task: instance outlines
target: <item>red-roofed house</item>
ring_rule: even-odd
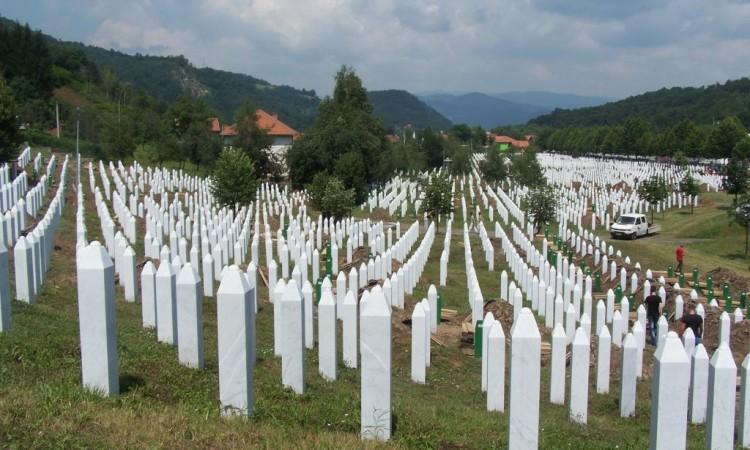
[[[212,117],[208,119],[209,123],[210,123],[211,131],[215,133],[220,133],[221,129],[220,123],[218,118],[216,117]]]
[[[279,119],[277,114],[270,114],[259,108],[256,112],[257,119],[256,119],[258,127],[265,130],[268,135],[272,138],[272,147],[277,146],[283,146],[287,147],[291,145],[293,141],[299,138],[300,133],[295,130],[281,121]]]
[[[225,145],[231,145],[231,144],[238,133],[235,125],[228,124],[224,124],[221,128],[220,134],[222,137]]]
[[[503,151],[507,151],[510,147],[514,147],[520,149],[525,149],[529,147],[530,143],[529,139],[522,140],[518,140],[512,137],[503,135],[496,135],[494,138],[494,143],[498,146],[499,150]]]
[[[256,112],[256,123],[259,128],[264,129],[271,139],[271,144],[267,151],[271,155],[278,160],[283,162],[287,151],[294,141],[299,138],[301,134],[280,120],[277,114],[270,114],[260,108]],[[211,127],[211,131],[220,135],[224,146],[231,146],[239,133],[235,124],[220,124],[219,119],[214,117],[208,119]]]

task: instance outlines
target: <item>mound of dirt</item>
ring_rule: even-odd
[[[721,287],[723,283],[728,283],[730,287],[730,292],[733,299],[739,300],[740,293],[744,291],[747,292],[750,288],[750,279],[744,277],[729,269],[722,267],[718,267],[706,273],[706,276],[710,275],[712,277],[714,285],[714,291],[717,296],[721,295]]]
[[[391,216],[388,213],[386,209],[382,208],[376,208],[369,214],[369,218],[374,222],[385,221],[390,220]]]
[[[340,270],[348,274],[352,267],[358,270],[363,261],[366,265],[368,261],[368,249],[362,246],[357,248],[353,251],[351,263],[347,263],[341,266]]]
[[[738,367],[741,365],[743,359],[748,351],[750,343],[750,321],[744,320],[739,323],[732,323],[731,329],[730,344],[735,361]],[[715,351],[719,344],[720,324],[720,316],[723,309],[707,308],[704,326],[703,344],[710,355]]]

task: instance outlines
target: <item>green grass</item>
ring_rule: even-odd
[[[253,417],[245,421],[219,417],[215,299],[203,299],[206,370],[198,371],[179,366],[174,347],[157,343],[154,333],[142,329],[140,304],[124,303],[119,286],[116,301],[121,396],[103,399],[82,390],[80,383],[80,360],[74,266],[73,261],[75,204],[70,194],[57,237],[50,272],[36,306],[13,302],[13,330],[0,336],[0,446],[23,448],[111,448],[116,447],[161,448],[255,447],[264,448],[363,448],[359,438],[359,373],[340,364],[338,381],[327,382],[317,375],[317,350],[307,352],[307,391],[300,397],[280,387],[280,360],[273,356],[272,306],[267,303],[267,289],[260,287],[262,306],[257,318],[257,364],[255,370],[255,407]],[[386,445],[398,448],[507,448],[507,414],[486,412],[486,397],[480,390],[480,362],[455,348],[432,345],[432,364],[427,373],[427,386],[410,383],[410,353],[408,340],[393,339],[393,441]],[[570,424],[566,407],[549,404],[548,367],[542,369],[540,444],[541,448],[645,448],[648,442],[650,381],[638,383],[638,407],[635,419],[619,419],[617,379],[613,379],[610,394],[598,396],[590,386],[588,426]],[[462,318],[468,311],[462,234],[452,235],[448,286],[440,289],[447,307],[457,309]],[[471,235],[475,265],[485,298],[496,297],[501,255],[496,255],[495,272],[487,272],[477,236]],[[412,297],[420,299],[431,282],[437,285],[444,228],[435,238],[427,266]],[[88,210],[86,217],[90,240],[99,237],[100,229],[84,174]],[[703,448],[703,427],[689,427],[689,448]],[[454,232],[460,223],[459,210],[454,225]],[[688,246],[688,255],[698,251]]]
[[[682,243],[686,248],[685,271],[697,266],[701,273],[720,267],[730,268],[743,276],[750,276],[750,257],[744,254],[745,230],[740,226],[731,223],[727,210],[731,204],[731,197],[723,193],[706,193],[700,198],[701,205],[691,214],[689,208],[678,209],[674,208],[662,214],[654,214],[655,223],[662,225],[662,232],[653,236],[640,238],[634,241],[626,240],[611,240],[605,229],[599,228],[596,234],[606,239],[617,249],[621,249],[624,255],[629,255],[633,263],[640,262],[643,269],[666,270],[668,265],[675,265],[675,248]]]

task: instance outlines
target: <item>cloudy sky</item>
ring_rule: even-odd
[[[437,91],[459,92],[478,91],[544,90],[616,97],[622,97],[664,87],[709,84],[750,75],[750,0],[349,0],[2,0],[0,14],[27,23],[57,37],[133,53],[185,55],[195,66],[206,66],[250,74],[275,83],[315,89],[320,94],[331,93],[333,74],[341,64],[353,65],[369,89],[403,88],[414,92]]]

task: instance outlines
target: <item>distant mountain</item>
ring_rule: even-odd
[[[617,100],[613,98],[593,96],[585,96],[573,94],[559,93],[544,91],[515,91],[495,94],[489,94],[494,97],[518,103],[537,106],[551,111],[558,108],[567,109],[572,109],[586,107],[597,106]]]
[[[750,78],[742,78],[724,83],[700,87],[683,87],[663,88],[599,106],[570,110],[561,109],[533,119],[531,123],[541,125],[560,127],[571,126],[588,126],[620,124],[629,118],[641,117],[658,127],[668,127],[686,119],[698,123],[709,124],[728,116],[735,115],[746,125],[750,125]]]
[[[550,109],[542,107],[505,100],[481,93],[470,93],[461,95],[445,94],[427,95],[420,97],[424,102],[455,123],[465,123],[473,126],[479,125],[486,129],[492,128],[499,125],[509,125],[526,123],[533,118],[550,111]]]
[[[385,90],[381,91],[368,91],[368,97],[373,107],[375,115],[382,119],[386,128],[391,129],[408,124],[420,129],[429,127],[435,130],[445,130],[451,127],[452,123],[444,116],[412,94],[403,90]]]

